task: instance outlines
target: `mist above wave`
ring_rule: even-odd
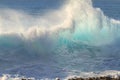
[[[0,9],[0,55],[1,63],[5,63],[2,66],[1,71],[11,73],[24,73],[24,69],[26,72],[26,74],[30,75],[29,73],[28,66],[31,70],[35,70],[35,72],[45,67],[44,71],[43,71],[46,75],[48,71],[51,72],[57,72],[55,73],[59,74],[66,75],[70,73],[74,74],[74,70],[78,70],[78,74],[81,71],[89,71],[100,70],[115,69],[120,70],[119,65],[119,55],[120,57],[119,48],[120,48],[119,39],[120,35],[119,34],[120,21],[112,19],[104,15],[104,13],[98,8],[94,8],[92,5],[92,1],[90,0],[66,0],[66,1],[65,5],[61,6],[61,8],[57,10],[51,10],[46,13],[43,15],[32,16],[22,11],[11,9]],[[24,68],[24,64],[28,64],[27,67]],[[118,64],[115,66],[111,66],[111,64]],[[8,65],[13,67],[13,68],[5,66]],[[52,74],[51,73],[50,77],[56,75]],[[61,73],[56,73],[59,71],[60,69]],[[63,74],[62,70],[66,72]],[[41,72],[38,72],[38,74],[42,74]],[[42,77],[46,76],[43,74]],[[89,70],[88,70],[88,66],[89,66]],[[36,66],[37,63],[37,68]]]
[[[82,0],[70,1],[72,0],[67,0],[65,5],[63,6],[58,10],[48,11],[48,12],[41,16],[32,16],[28,14],[21,11],[14,10],[10,9],[1,9],[0,14],[0,34],[3,35],[17,34],[18,36],[26,38],[32,38],[48,35],[52,38],[51,36],[56,36],[56,34],[61,37],[70,39],[79,41],[86,42],[93,44],[102,43],[107,43],[112,40],[119,36],[118,32],[119,28],[120,21],[119,21],[106,17],[103,13],[99,8],[93,8],[92,5],[92,1],[88,0],[84,1]],[[69,34],[72,37],[68,37]],[[97,43],[93,43],[96,41],[97,41]]]

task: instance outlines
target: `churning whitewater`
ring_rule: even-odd
[[[119,39],[120,41],[120,36],[119,31],[120,33],[120,21],[118,20],[112,19],[104,15],[104,14],[100,8],[94,8],[91,0],[66,0],[63,6],[61,7],[57,10],[51,10],[46,13],[42,15],[31,15],[26,12],[24,12],[20,10],[10,9],[8,8],[0,9],[0,65],[0,74],[7,74],[14,75],[19,74],[17,75],[23,76],[32,77],[40,79],[46,79],[44,78],[52,79],[58,77],[64,78],[70,75],[78,75],[82,72],[99,72],[109,70],[120,70],[120,44]]]

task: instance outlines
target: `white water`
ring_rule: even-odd
[[[119,32],[120,22],[119,20],[111,19],[104,15],[104,14],[101,9],[92,7],[92,1],[90,0],[66,0],[66,3],[60,9],[56,10],[51,10],[44,14],[45,15],[40,15],[34,16],[29,14],[22,11],[11,9],[0,9],[0,57],[1,61],[0,63],[3,64],[0,69],[1,70],[1,74],[5,73],[10,74],[18,74],[29,77],[42,78],[46,78],[65,77],[69,75],[69,74],[73,75],[77,75],[81,73],[81,72],[85,72],[111,70],[120,70],[119,65],[120,49],[119,51],[120,46],[119,39],[120,37]],[[114,65],[116,66],[111,66]],[[89,65],[89,70],[88,68]]]

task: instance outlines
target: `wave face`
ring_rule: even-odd
[[[120,37],[119,33],[120,31],[120,21],[118,20],[112,19],[104,15],[104,14],[101,9],[92,7],[92,1],[90,0],[66,0],[64,4],[60,9],[56,10],[50,10],[43,15],[40,15],[34,16],[19,10],[11,9],[5,8],[7,9],[0,9],[0,64],[2,64],[0,67],[0,74],[13,74],[11,75],[18,74],[23,76],[39,78],[41,79],[44,78],[52,78],[61,77],[63,78],[69,75],[78,75],[82,72],[92,72],[90,71],[97,72],[107,70],[120,70],[120,58],[120,41],[119,43]]]

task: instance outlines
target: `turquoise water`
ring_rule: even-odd
[[[9,1],[5,0],[1,0],[0,3],[0,74],[6,74],[15,75],[17,74],[21,76],[32,77],[40,79],[46,79],[44,78],[52,79],[57,77],[64,78],[70,75],[78,75],[83,72],[100,72],[108,70],[115,70],[120,71],[120,45],[119,41],[120,37],[119,33],[120,29],[119,12],[119,3],[120,1],[116,0],[105,0],[107,1],[99,0],[70,0],[63,1],[61,0],[35,0],[37,1],[30,0],[28,3],[28,0],[13,0]]]

